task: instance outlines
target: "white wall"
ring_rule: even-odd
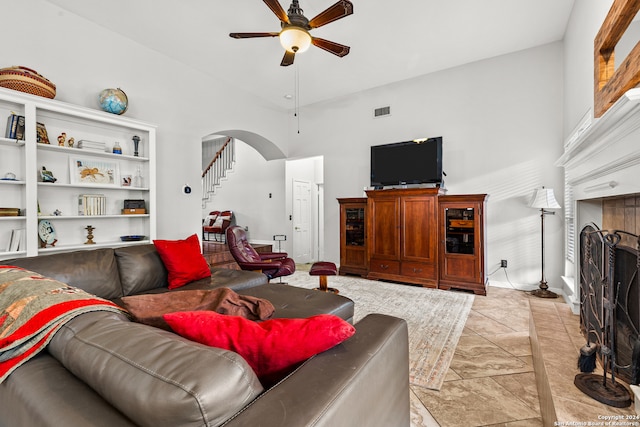
[[[594,82],[594,40],[614,0],[579,0],[575,2],[565,34],[564,45],[564,72],[563,83],[565,92],[564,113],[564,138],[568,137],[583,116],[590,111],[593,117]]]
[[[22,0],[3,4],[3,32],[6,37],[2,50],[3,66],[22,65],[35,69],[57,85],[57,100],[97,108],[97,94],[106,87],[120,87],[127,93],[130,103],[126,116],[158,124],[158,236],[165,239],[183,238],[190,234],[201,232],[201,202],[199,194],[181,195],[181,186],[187,183],[199,189],[201,166],[201,138],[220,129],[242,129],[259,134],[279,145],[286,152],[285,144],[287,120],[285,114],[248,95],[228,82],[221,82],[212,75],[204,75],[170,59],[41,0]]]
[[[213,210],[233,210],[236,224],[248,228],[247,236],[251,242],[273,243],[273,234],[289,234],[288,230],[289,224],[287,220],[285,209],[285,160],[265,160],[257,151],[240,140],[235,141],[235,164],[213,196],[203,211],[203,215]]]
[[[444,136],[444,169],[447,173],[446,184],[449,194],[489,193],[487,218],[488,262],[490,272],[499,265],[500,259],[508,259],[511,282],[534,287],[540,279],[540,222],[538,212],[526,206],[535,188],[543,185],[555,188],[558,200],[562,203],[562,171],[553,164],[562,152],[562,43],[549,45],[466,65],[360,93],[356,95],[304,108],[300,112],[300,134],[295,133],[296,123],[292,121],[289,154],[296,157],[324,155],[325,227],[325,258],[336,263],[339,259],[339,211],[335,199],[339,197],[361,197],[369,182],[369,146],[429,136]],[[563,265],[563,228],[562,215],[546,217],[546,274],[551,287],[559,286]],[[373,119],[373,108],[391,105],[391,117]],[[504,274],[498,273],[492,280],[505,281]]]

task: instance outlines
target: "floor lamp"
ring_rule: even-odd
[[[540,209],[541,225],[541,279],[539,284],[539,288],[531,292],[532,295],[543,298],[558,298],[557,294],[549,290],[545,276],[545,260],[544,229],[544,223],[545,215],[554,215],[555,212],[546,210],[549,209],[557,209],[561,208],[555,198],[553,189],[540,188],[542,189],[536,189],[532,200],[529,206],[533,208]]]

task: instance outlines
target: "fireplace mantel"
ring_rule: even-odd
[[[588,159],[640,127],[640,88],[636,88],[626,92],[602,117],[594,119],[590,123],[579,126],[567,140],[564,154],[557,160],[556,165],[562,167],[569,168],[577,163]]]
[[[571,200],[580,200],[626,194],[640,193],[640,182],[638,178],[640,169],[640,87],[626,92],[601,118],[595,119],[589,124],[580,127],[568,138],[564,153],[555,164],[565,169],[566,183],[572,190]]]

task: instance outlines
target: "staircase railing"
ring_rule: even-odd
[[[209,149],[211,153],[215,152],[208,164],[204,169],[202,173],[203,199],[203,208],[209,200],[211,200],[216,188],[220,186],[222,179],[226,177],[227,172],[231,170],[235,161],[235,144],[233,138],[229,137],[222,144],[213,142],[207,150],[203,148],[203,157],[207,159]]]

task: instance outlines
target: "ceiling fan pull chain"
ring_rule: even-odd
[[[300,134],[300,113],[299,109],[300,103],[299,99],[300,95],[299,71],[299,69],[298,64],[296,64],[295,67],[295,108],[295,114],[297,121],[297,133]]]

